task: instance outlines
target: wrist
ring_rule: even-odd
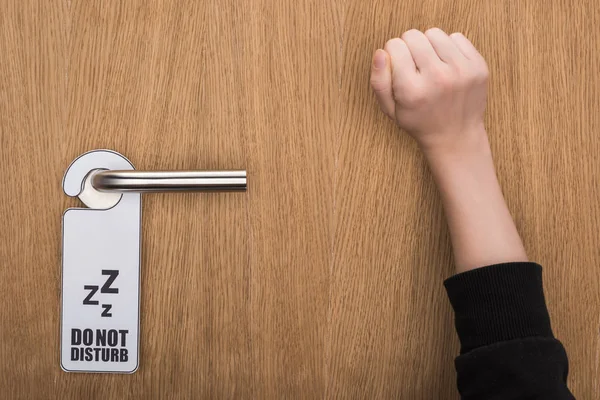
[[[433,143],[426,143],[420,142],[419,146],[433,172],[440,169],[445,170],[453,167],[467,164],[472,165],[482,161],[487,161],[492,159],[492,155],[487,133],[483,127],[480,127],[454,135],[446,135],[450,140]]]
[[[470,132],[460,137],[468,140],[455,141],[453,146],[441,146],[422,148],[430,170],[438,188],[443,196],[456,196],[461,197],[480,190],[486,190],[500,193],[490,146],[485,130]]]

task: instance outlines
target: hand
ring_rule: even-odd
[[[411,135],[425,152],[455,152],[487,141],[483,120],[486,101],[488,73],[487,63],[467,38],[459,33],[454,33],[449,36],[438,28],[432,28],[423,33],[415,29],[405,32],[402,37],[389,40],[383,49],[377,50],[374,55],[371,74],[371,84],[383,112]]]

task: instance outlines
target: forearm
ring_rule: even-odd
[[[442,199],[453,247],[457,272],[461,272],[488,265],[506,262],[527,261],[527,256],[511,215],[506,205],[495,171],[492,157],[486,133],[482,130],[471,135],[469,144],[461,144],[459,150],[435,149],[423,149]]]

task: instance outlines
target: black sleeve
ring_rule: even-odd
[[[538,264],[525,262],[494,265],[476,269],[453,276],[444,283],[455,314],[455,325],[461,345],[460,355],[455,360],[458,388],[462,399],[468,400],[475,399],[575,399],[567,387],[568,361],[564,347],[553,335],[543,292],[541,268]]]

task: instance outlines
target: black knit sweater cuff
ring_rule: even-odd
[[[444,282],[450,301],[455,312],[455,323],[461,346],[461,354],[479,347],[502,341],[535,336],[542,337],[553,337],[548,311],[545,302],[542,283],[541,266],[530,262],[514,262],[494,265],[476,269],[455,275]]]

